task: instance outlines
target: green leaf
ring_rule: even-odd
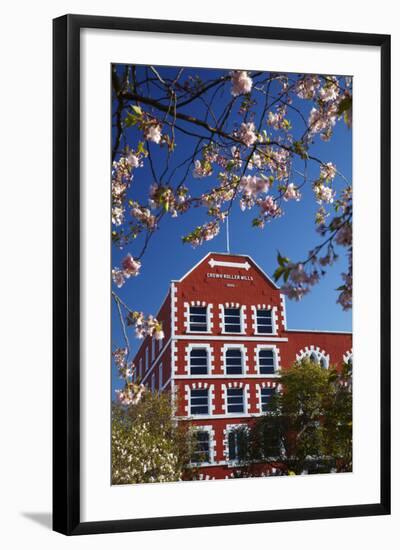
[[[280,266],[285,266],[290,261],[289,258],[285,257],[282,256],[278,250],[277,256],[277,260]]]
[[[131,105],[131,107],[136,114],[140,116],[144,115],[143,114],[142,110],[141,110],[140,106],[135,105]]]
[[[137,152],[138,154],[143,153],[141,154],[146,154],[147,152],[144,145],[144,142],[139,141],[141,142],[138,143]]]
[[[277,268],[273,274],[273,277],[275,281],[278,281],[280,278],[284,273],[286,269],[285,267],[281,266]]]
[[[342,115],[345,111],[348,111],[352,106],[352,97],[350,96],[346,96],[340,103],[338,107],[338,116]]]

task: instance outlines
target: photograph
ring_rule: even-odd
[[[113,63],[110,68],[111,103],[110,107],[111,209],[109,221],[111,236],[110,288],[111,373],[111,485],[220,480],[236,483],[239,478],[351,473],[353,468],[352,352],[352,76],[279,72],[267,70],[167,66],[135,64]]]

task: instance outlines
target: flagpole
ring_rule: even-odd
[[[230,243],[229,226],[229,213],[226,219],[226,243],[227,253],[230,253]]]

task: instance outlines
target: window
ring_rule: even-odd
[[[191,462],[195,463],[210,462],[210,435],[208,431],[198,430],[193,435],[193,447],[191,459]]]
[[[208,389],[192,389],[190,397],[190,414],[195,415],[208,414],[209,410],[208,409]]]
[[[208,374],[208,352],[206,348],[195,348],[190,350],[190,374],[193,375]]]
[[[275,388],[262,388],[261,391],[261,410],[262,412],[266,412],[268,410],[268,406],[271,399],[275,394]]]
[[[281,452],[281,441],[279,435],[279,430],[277,426],[271,425],[264,425],[262,429],[261,438],[260,458],[275,458],[280,456]]]
[[[257,333],[264,334],[271,334],[274,332],[273,328],[273,323],[272,310],[265,310],[257,309]]]
[[[145,354],[145,371],[147,371],[149,366],[149,351],[148,347],[146,347]]]
[[[151,356],[151,361],[154,361],[155,357],[156,341],[154,337],[152,339]]]
[[[154,393],[155,391],[155,373],[153,373],[151,379],[151,392]]]
[[[226,349],[225,358],[225,362],[226,374],[243,374],[243,366],[242,353],[241,349],[234,348]]]
[[[241,333],[241,319],[240,308],[224,308],[224,331],[231,333]]]
[[[271,349],[260,349],[258,355],[259,370],[260,374],[275,374],[275,360],[274,351]]]
[[[321,355],[319,358],[316,353],[312,352],[309,357],[310,361],[316,364],[321,366],[323,368],[328,368],[328,365],[326,359]]]
[[[190,331],[203,332],[207,332],[208,328],[207,315],[207,307],[190,306],[189,315],[189,325]]]
[[[245,428],[237,428],[231,430],[228,434],[228,459],[231,461],[237,461],[244,458],[246,453],[247,443],[248,437]]]
[[[228,388],[227,391],[227,413],[245,413],[244,406],[244,393],[242,388]]]

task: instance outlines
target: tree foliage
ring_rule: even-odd
[[[280,381],[283,389],[272,397],[266,413],[254,421],[250,428],[246,447],[241,461],[246,465],[250,472],[258,462],[266,461],[275,464],[280,463],[282,472],[299,474],[304,472],[311,473],[323,473],[333,471],[352,471],[352,394],[351,365],[346,364],[340,369],[333,367],[324,370],[319,363],[304,359],[283,372]]]
[[[176,481],[181,480],[184,474],[187,479],[190,475],[187,465],[190,461],[190,429],[183,423],[178,423],[173,417],[173,411],[170,394],[153,394],[145,392],[138,403],[126,406],[114,403],[112,407],[112,484],[125,484]]]

